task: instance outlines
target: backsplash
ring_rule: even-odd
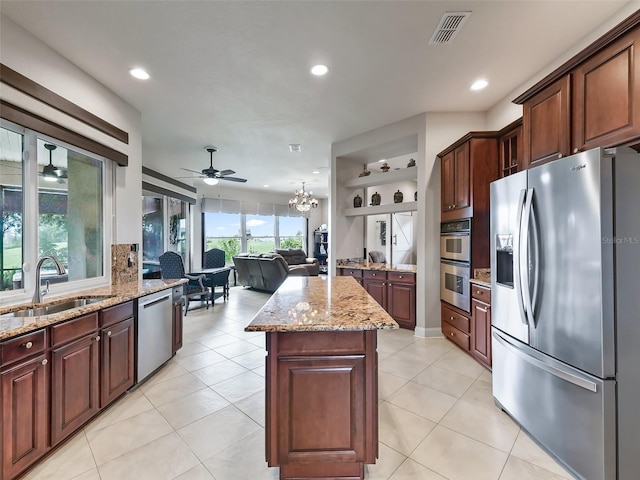
[[[115,244],[111,246],[111,271],[112,285],[117,285],[132,282],[137,282],[139,270],[138,259],[138,244]]]

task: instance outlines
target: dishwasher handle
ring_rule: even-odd
[[[170,300],[171,295],[167,295],[160,298],[153,300],[147,302],[140,305],[143,309],[149,308],[160,303],[165,301]]]

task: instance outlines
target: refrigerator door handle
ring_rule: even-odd
[[[536,211],[533,202],[533,189],[531,189],[531,200],[530,209],[532,232],[532,248],[533,260],[530,264],[529,272],[533,273],[533,291],[530,298],[530,305],[531,319],[533,323],[533,328],[537,327],[536,309],[540,278],[539,271],[540,273],[540,234],[536,218]]]
[[[515,345],[494,330],[493,333],[493,338],[505,348],[529,363],[545,371],[550,374],[569,382],[577,386],[593,392],[597,392],[597,384],[593,382],[566,371],[555,367],[539,360],[523,352]]]
[[[513,245],[517,258],[514,264],[514,282],[515,292],[519,309],[521,322],[526,325],[528,325],[528,321],[523,300],[523,290],[521,278],[521,273],[522,269],[520,260],[522,255],[521,251],[522,239],[522,216],[525,202],[525,198],[527,190],[523,189],[520,192],[517,208],[517,218],[516,222],[517,228],[517,234]]]
[[[528,254],[529,248],[529,226],[531,218],[531,214],[533,194],[533,189],[527,189],[524,210],[520,225],[520,238],[518,255],[520,274],[520,289],[524,306],[524,310],[528,324],[535,327],[530,288],[529,265]]]

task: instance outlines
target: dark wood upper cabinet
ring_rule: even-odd
[[[640,146],[640,53],[638,49],[640,40],[640,10],[637,11],[514,100],[514,103],[523,105],[523,168],[528,168],[575,153],[597,147]]]
[[[473,217],[478,212],[488,211],[489,189],[489,183],[498,178],[499,160],[497,131],[488,132],[472,132],[463,137],[438,155],[441,160],[441,199],[442,221],[447,221]]]
[[[499,136],[500,164],[500,178],[502,178],[522,170],[523,154],[523,136],[522,117],[500,131]]]
[[[640,28],[637,28],[595,55],[575,69],[572,75],[573,81],[573,153],[600,146],[609,147],[640,139]]]
[[[527,101],[523,105],[523,130],[524,144],[523,167],[527,168],[561,158],[570,154],[570,119],[569,110],[570,78],[567,76],[559,80]]]

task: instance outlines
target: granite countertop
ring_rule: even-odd
[[[355,279],[349,276],[330,277],[330,278],[310,276],[311,277],[289,277],[285,281],[257,314],[244,330],[248,331],[283,332],[318,331],[353,331],[383,329],[395,329],[399,326],[388,314],[360,285]]]
[[[369,270],[392,271],[397,271],[415,273],[417,265],[411,264],[401,264],[394,266],[388,264],[382,263],[376,263],[365,261],[361,262],[354,262],[346,264],[337,264],[335,268],[340,268]]]
[[[476,284],[482,286],[484,286],[488,288],[491,288],[491,282],[484,279],[478,278],[471,278],[470,281],[470,283]]]
[[[104,300],[86,306],[48,315],[29,317],[2,317],[2,315],[23,309],[32,305],[28,302],[0,308],[0,340],[5,339],[29,332],[43,327],[61,322],[111,306],[179,285],[187,282],[187,279],[163,280],[145,280],[84,290],[52,297],[47,297],[47,301],[36,306],[50,305],[76,299],[92,297],[104,297]]]

